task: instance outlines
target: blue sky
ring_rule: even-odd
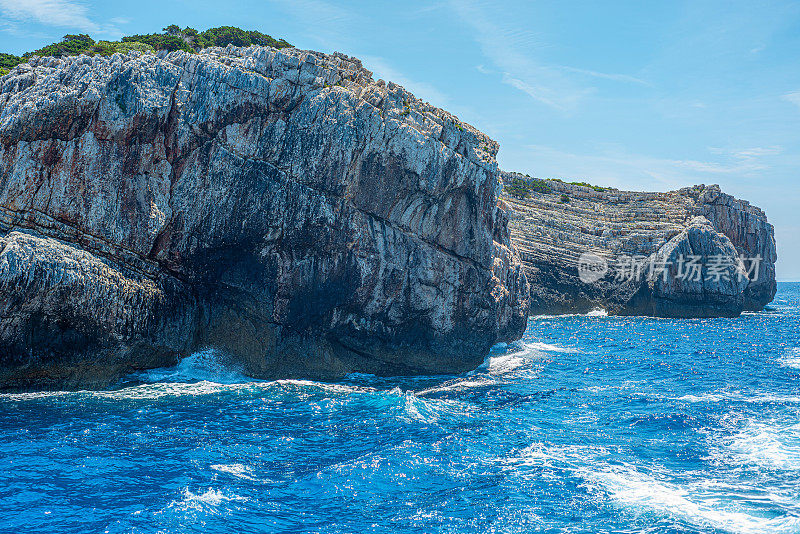
[[[500,142],[500,167],[542,177],[558,177],[635,190],[667,190],[700,183],[719,183],[723,190],[761,206],[777,229],[779,280],[800,280],[800,2],[721,1],[627,2],[491,2],[478,0],[337,2],[332,0],[190,1],[0,0],[0,51],[20,53],[57,40],[65,33],[88,32],[97,39],[152,32],[172,23],[201,29],[221,25],[234,25],[282,37],[297,46],[329,52],[338,50],[361,58],[376,75],[403,84],[419,96],[460,116]]]

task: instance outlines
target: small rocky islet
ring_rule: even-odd
[[[284,41],[222,40],[172,29],[164,49],[157,38],[118,50],[113,47],[24,57],[0,81],[0,389],[103,388],[133,371],[169,365],[199,349],[213,347],[228,355],[252,377],[335,379],[354,372],[387,375],[458,373],[478,367],[493,344],[520,339],[530,314],[579,313],[601,306],[611,314],[681,317],[733,316],[763,307],[775,296],[775,244],[772,227],[761,210],[708,185],[667,193],[632,193],[549,180],[521,192],[497,187],[501,183],[533,183],[525,177],[497,169],[498,143],[458,118],[419,99],[399,85],[375,79],[355,57],[295,49]],[[724,276],[711,277],[705,265],[695,281],[670,277],[605,277],[589,284],[579,278],[580,256],[586,251],[609,261],[621,256],[657,259],[672,270],[684,255],[726,258]],[[742,277],[742,258],[761,258],[755,270]]]
[[[601,307],[610,314],[684,318],[699,317],[736,317],[744,311],[762,310],[776,294],[775,262],[777,258],[774,229],[761,209],[722,192],[717,185],[699,185],[665,193],[625,191],[557,180],[543,180],[501,171],[502,182],[517,185],[502,191],[500,204],[510,215],[510,238],[521,258],[531,290],[530,314],[582,313]],[[590,284],[580,279],[579,260],[586,251],[600,258],[609,266],[606,275]],[[689,258],[701,258],[693,272],[687,273]]]

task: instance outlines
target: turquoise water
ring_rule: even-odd
[[[482,368],[459,377],[379,378],[357,375],[335,384],[291,380],[261,383],[240,375],[212,353],[196,354],[173,369],[161,369],[136,376],[114,391],[0,394],[0,531],[7,532],[659,532],[800,532],[800,284],[782,284],[771,308],[736,319],[675,320],[599,316],[533,317],[522,342],[495,349]]]

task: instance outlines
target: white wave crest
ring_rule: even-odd
[[[574,353],[578,352],[576,349],[563,347],[558,346],[541,342],[532,342],[528,343],[525,343],[525,346],[528,351],[554,352],[559,353]]]
[[[723,460],[727,460],[754,465],[767,469],[789,471],[800,471],[800,425],[795,417],[791,420],[777,421],[762,421],[748,420],[741,426],[740,430],[730,437],[718,439],[715,444],[720,451]]]
[[[117,390],[82,392],[97,399],[122,400],[154,400],[171,397],[183,397],[213,395],[227,392],[238,391],[244,389],[254,389],[259,387],[258,383],[246,384],[224,384],[208,381],[201,381],[192,383],[174,382],[168,382],[138,385]]]
[[[460,391],[493,385],[497,383],[496,379],[489,376],[481,375],[475,375],[468,378],[460,378],[447,381],[440,385],[424,389],[415,393],[418,396],[422,396],[437,393],[451,391]]]
[[[332,395],[345,395],[355,393],[373,393],[381,391],[374,388],[301,380],[255,381],[223,383],[206,380],[183,382],[166,381],[140,384],[113,390],[86,391],[88,390],[0,394],[0,400],[29,401],[53,398],[63,398],[79,400],[88,399],[119,401],[132,401],[155,400],[184,397],[194,397],[232,393],[257,393],[262,394],[273,391],[277,394],[302,395],[317,393]]]
[[[587,469],[583,472],[590,484],[595,484],[606,494],[621,505],[644,513],[654,511],[660,514],[672,516],[700,526],[710,527],[738,533],[795,532],[800,525],[800,518],[790,517],[765,518],[750,514],[740,509],[732,502],[726,503],[718,496],[707,496],[695,485],[683,487],[657,479],[653,476],[642,473],[629,466],[621,466],[594,471]]]
[[[425,395],[433,393],[449,391],[458,391],[501,384],[508,376],[519,377],[524,376],[525,372],[531,369],[531,362],[540,361],[546,357],[546,353],[577,353],[575,349],[567,348],[542,342],[518,342],[504,347],[508,349],[519,349],[505,354],[490,355],[478,369],[467,373],[466,377],[454,379],[437,386],[418,391],[416,395]]]
[[[227,495],[220,491],[209,487],[205,492],[199,493],[194,493],[187,488],[184,488],[181,500],[173,502],[170,506],[181,510],[192,510],[205,512],[209,512],[227,502],[236,501],[246,501],[246,498],[236,495]]]
[[[277,384],[285,387],[308,388],[321,390],[330,393],[342,394],[357,393],[371,393],[381,391],[373,387],[358,386],[334,383],[319,382],[310,380],[294,379],[281,379],[268,383]]]
[[[508,353],[488,357],[480,369],[499,372],[510,371],[520,367],[524,366],[527,361],[541,357],[545,353],[574,353],[579,352],[573,348],[563,347],[538,341],[531,342],[519,342],[507,346],[511,349],[516,348],[520,349]]]
[[[793,348],[790,352],[783,357],[778,360],[778,363],[783,366],[795,369],[800,369],[800,348]]]
[[[252,468],[246,465],[236,463],[234,464],[216,464],[209,466],[212,470],[246,480],[257,482],[265,482],[257,477],[252,473]]]
[[[796,404],[800,403],[800,396],[790,395],[779,395],[767,393],[760,393],[752,394],[743,392],[729,391],[719,391],[711,393],[704,393],[696,395],[689,394],[673,398],[672,400],[694,403],[740,402],[754,404],[769,404],[773,403],[786,404]]]
[[[562,446],[536,443],[523,450],[518,458],[511,458],[508,462],[520,466],[535,466],[539,468],[531,475],[538,477],[560,477],[559,470],[565,470],[584,480],[584,486],[591,492],[603,494],[622,507],[638,514],[656,514],[675,518],[704,528],[708,527],[738,533],[797,532],[800,527],[800,518],[793,516],[765,518],[757,510],[753,513],[739,502],[725,495],[750,489],[727,486],[715,480],[689,481],[679,484],[671,480],[682,478],[681,474],[663,470],[645,472],[629,463],[609,463],[606,459],[609,451],[603,448],[579,445],[566,445]],[[771,494],[762,498],[782,507],[787,504],[781,496]]]
[[[407,394],[405,398],[404,412],[406,416],[414,420],[429,423],[436,423],[446,419],[462,421],[473,417],[477,409],[472,405],[463,401],[444,399],[429,399],[421,398],[413,394]]]
[[[72,395],[75,393],[74,392],[66,391],[41,391],[39,392],[6,393],[0,393],[0,400],[17,401],[29,401],[54,398]]]
[[[516,353],[499,356],[489,358],[486,363],[485,368],[490,374],[506,374],[526,365],[526,359]]]
[[[576,317],[607,317],[608,313],[605,309],[601,308],[595,308],[586,313],[574,313],[560,314],[556,315],[548,314],[535,315],[530,317],[531,320],[541,320],[565,318]]]
[[[174,367],[153,369],[136,374],[135,378],[144,382],[159,382],[204,381],[222,384],[231,384],[252,382],[253,378],[246,376],[243,371],[221,353],[213,349],[209,349],[194,353],[183,359]]]

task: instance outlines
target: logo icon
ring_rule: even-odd
[[[607,261],[601,257],[591,252],[584,252],[578,259],[578,264],[577,268],[579,277],[582,282],[588,284],[594,283],[601,279],[605,276],[609,269]]]

